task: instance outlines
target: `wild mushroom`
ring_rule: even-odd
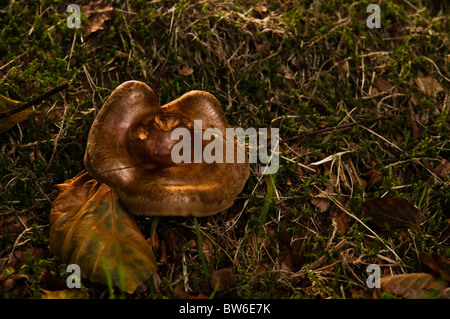
[[[116,88],[98,114],[90,130],[84,161],[86,169],[95,179],[108,185],[115,191],[123,205],[133,214],[155,216],[194,216],[199,217],[215,214],[231,206],[237,196],[242,190],[249,175],[249,162],[241,163],[221,161],[206,164],[204,160],[188,163],[177,163],[173,160],[172,150],[179,141],[171,139],[173,131],[178,128],[184,128],[195,135],[197,128],[194,121],[201,120],[203,131],[213,127],[224,133],[230,126],[218,101],[213,95],[202,91],[192,91],[161,107],[151,88],[139,81],[128,81]],[[202,140],[202,149],[208,144]],[[216,134],[215,138],[222,138]]]

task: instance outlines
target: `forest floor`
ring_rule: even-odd
[[[0,297],[5,298],[375,298],[449,297],[450,260],[450,117],[450,7],[442,1],[414,0],[380,1],[380,28],[371,28],[367,8],[372,1],[157,1],[130,0],[101,5],[100,1],[81,1],[81,28],[68,28],[67,4],[51,0],[15,1],[0,6],[0,94],[8,98],[26,102],[67,81],[70,87],[35,106],[35,111],[0,135]],[[193,89],[211,92],[220,102],[232,127],[280,128],[280,166],[276,174],[261,176],[257,164],[252,164],[248,182],[232,207],[217,215],[198,219],[176,217],[155,219],[148,217],[135,217],[143,236],[150,241],[158,263],[157,271],[131,294],[83,278],[81,289],[66,289],[67,266],[49,251],[49,218],[58,185],[82,172],[87,136],[93,120],[113,90],[126,80],[141,80],[153,88],[162,105]],[[371,273],[374,264],[383,279],[381,289],[370,288]],[[300,134],[353,123],[357,125],[296,138]],[[379,117],[387,117],[378,121],[355,123]]]

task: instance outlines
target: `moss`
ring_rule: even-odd
[[[382,29],[368,29],[366,23],[368,1],[320,1],[286,2],[270,0],[265,3],[271,13],[267,19],[256,19],[252,8],[260,4],[255,1],[211,2],[130,0],[116,5],[116,18],[106,24],[104,30],[85,37],[82,29],[69,29],[66,24],[65,6],[56,1],[14,1],[1,15],[0,46],[0,94],[23,101],[29,100],[59,84],[70,81],[70,88],[42,103],[32,117],[0,136],[0,209],[9,217],[18,215],[29,225],[36,225],[27,235],[26,247],[45,248],[51,202],[59,193],[54,186],[84,170],[83,157],[87,134],[96,114],[116,86],[128,79],[144,80],[152,87],[157,83],[161,105],[190,90],[200,89],[212,92],[224,107],[229,122],[238,127],[279,127],[282,139],[322,128],[389,114],[394,115],[393,119],[364,125],[379,135],[371,134],[361,126],[314,135],[281,146],[282,156],[293,161],[281,160],[274,191],[268,191],[266,179],[260,179],[254,166],[248,182],[235,204],[222,214],[199,221],[201,227],[214,241],[216,254],[210,258],[208,271],[234,266],[237,282],[230,290],[216,293],[216,298],[289,298],[339,297],[335,290],[350,298],[355,290],[367,297],[372,292],[361,284],[367,275],[352,258],[368,263],[379,263],[379,253],[395,259],[385,248],[390,245],[410,270],[421,266],[416,257],[421,252],[431,251],[448,258],[450,252],[436,240],[447,225],[450,193],[431,173],[442,159],[448,159],[448,113],[444,109],[445,93],[433,97],[421,93],[413,80],[421,74],[432,74],[447,91],[448,84],[437,71],[448,75],[450,67],[445,58],[449,53],[445,34],[450,24],[448,17],[433,9],[431,2],[405,4],[389,1],[381,3]],[[395,194],[406,198],[423,212],[423,223],[418,231],[377,233],[383,241],[375,240],[369,230],[353,219],[348,232],[342,235],[336,231],[331,216],[337,205],[332,203],[328,212],[320,213],[310,200],[336,179],[337,164],[309,165],[341,151],[352,151],[339,158],[345,173],[354,183],[349,187],[341,183],[334,191],[347,198],[346,209],[361,219],[361,205],[366,198]],[[169,262],[159,262],[159,293],[155,287],[129,297],[178,298],[184,278],[182,260],[186,260],[187,279],[193,295],[208,293],[195,241],[190,243],[193,227],[188,221],[174,218],[166,221],[174,231],[179,251],[167,251]],[[324,266],[334,264],[328,275],[313,269],[296,281],[278,271],[284,257],[279,249],[280,239],[297,232],[302,233],[301,255],[304,261],[296,271],[323,257]],[[44,267],[61,274],[64,265],[55,259],[47,258],[38,262],[31,259],[20,272],[28,274],[34,297],[39,298],[40,270]],[[382,179],[368,190],[356,183],[357,178],[366,179],[373,165],[382,172]],[[19,234],[12,232],[1,236],[0,257],[8,256]],[[368,90],[380,77],[396,86],[392,91],[370,96]],[[352,257],[331,248],[342,238],[348,241]],[[90,295],[98,297],[104,288],[88,283]],[[410,119],[416,120],[421,137],[412,137]],[[195,71],[185,77],[179,71],[185,64]],[[143,232],[150,228],[148,219],[139,219]],[[52,106],[58,115],[46,113]],[[82,24],[90,22],[83,14]],[[165,238],[157,228],[157,236]]]

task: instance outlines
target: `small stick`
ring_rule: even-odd
[[[10,116],[28,108],[35,105],[39,103],[43,100],[65,89],[70,85],[66,81],[66,83],[60,85],[31,100],[17,107],[12,109],[5,112],[0,113],[0,119],[2,119]]]
[[[327,127],[316,131],[304,133],[284,139],[280,141],[280,144],[294,141],[307,137],[321,133],[335,130],[336,129],[342,129],[352,127],[358,125],[364,124],[370,122],[385,120],[394,117],[394,115],[387,115],[389,116],[385,116],[367,119],[360,120],[355,122],[331,127]]]

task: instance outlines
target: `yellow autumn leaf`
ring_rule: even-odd
[[[0,134],[8,130],[18,123],[22,122],[29,118],[29,117],[33,111],[33,107],[29,107],[29,108],[9,116],[0,120]],[[6,112],[17,107],[24,102],[17,101],[6,97],[0,94],[0,113]]]
[[[93,179],[87,172],[83,171],[73,178],[58,186],[60,193],[53,203],[50,218],[49,249],[65,263],[79,265],[81,272],[81,277],[107,285],[111,284],[118,287],[123,291],[131,293],[144,281],[150,278],[156,268],[156,261],[151,248],[141,233],[133,218],[123,207],[110,187]]]

